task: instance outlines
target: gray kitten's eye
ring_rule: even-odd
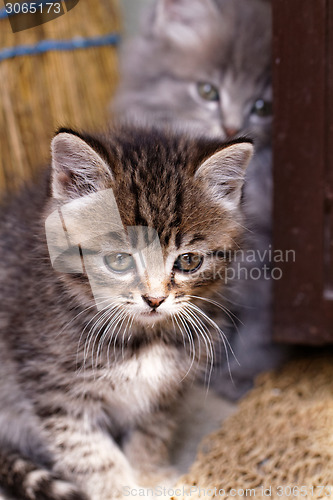
[[[251,111],[251,114],[255,114],[260,117],[264,117],[271,116],[272,114],[272,102],[263,100],[264,99],[258,99],[255,103]]]
[[[199,269],[202,264],[203,260],[203,257],[198,253],[188,253],[180,255],[179,255],[174,264],[174,269],[183,272],[188,273],[193,272]]]
[[[130,254],[124,253],[114,253],[108,255],[104,257],[104,261],[107,267],[113,271],[119,273],[124,273],[129,271],[135,267],[135,263],[133,258]]]
[[[219,99],[219,90],[213,85],[207,82],[201,82],[197,83],[197,89],[200,96],[201,97],[205,100],[210,101],[218,101]]]

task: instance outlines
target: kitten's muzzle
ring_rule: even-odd
[[[227,139],[229,139],[233,137],[239,133],[239,128],[231,127],[224,126],[223,128],[226,135]]]
[[[166,299],[166,297],[155,297],[144,295],[142,295],[143,300],[154,310],[156,310]]]

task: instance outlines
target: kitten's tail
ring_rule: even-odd
[[[6,493],[20,500],[88,500],[87,496],[83,493],[74,485],[62,479],[45,468],[40,468],[30,460],[25,458],[16,452],[7,452],[0,449],[0,487]]]

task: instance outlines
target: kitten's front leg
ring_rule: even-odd
[[[155,485],[168,486],[174,483],[177,476],[176,470],[170,464],[170,450],[172,442],[172,438],[175,432],[177,420],[174,412],[170,409],[166,411],[161,410],[153,413],[147,420],[136,427],[130,434],[124,445],[124,452],[134,469],[138,472],[139,480],[142,485],[151,487]]]
[[[90,423],[89,417],[78,419],[67,417],[60,418],[53,418],[45,422],[45,428],[50,432],[50,442],[56,444],[52,447],[55,458],[55,472],[67,477],[81,488],[91,500],[110,500],[124,496],[124,487],[137,488],[135,473],[123,453],[107,431]]]

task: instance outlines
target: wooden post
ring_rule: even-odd
[[[281,264],[283,278],[274,282],[275,297],[274,304],[274,338],[279,341],[312,344],[333,343],[333,218],[332,213],[333,191],[333,35],[333,2],[329,0],[273,0],[273,26],[274,110],[275,121],[274,128],[274,247],[285,252],[289,250],[295,250],[295,262],[291,259]]]

